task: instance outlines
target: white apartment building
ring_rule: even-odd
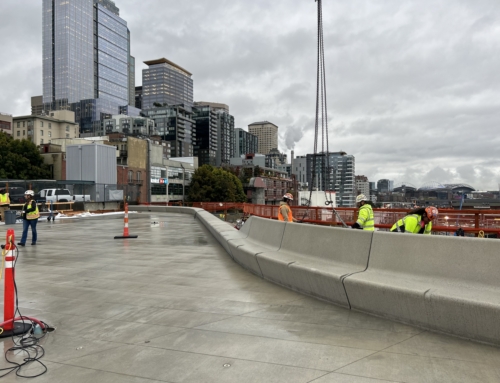
[[[50,143],[52,139],[67,138],[77,138],[79,135],[79,126],[75,121],[75,117],[74,112],[67,110],[61,110],[57,111],[52,111],[47,115],[33,115],[13,117],[13,123],[12,134],[14,139],[27,139],[31,141],[36,145],[40,145]]]

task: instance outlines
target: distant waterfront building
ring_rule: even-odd
[[[130,55],[130,32],[125,21],[119,17],[119,10],[112,0],[73,0],[63,1],[43,0],[43,28],[42,32],[43,50],[43,102],[45,111],[68,109],[74,111],[82,133],[91,133],[98,129],[103,118],[108,115],[117,114],[120,107],[133,103],[135,59]]]
[[[79,128],[75,120],[74,112],[66,110],[60,110],[58,111],[52,111],[47,115],[39,115],[19,116],[13,118],[13,128],[12,132],[13,138],[18,140],[27,139],[37,145],[41,145],[49,143],[54,139],[71,139],[79,137]]]
[[[248,125],[248,132],[258,137],[258,152],[262,154],[269,154],[272,149],[278,149],[278,126],[270,122],[266,121],[256,122]]]
[[[160,105],[177,105],[182,104],[190,108],[193,106],[193,85],[192,74],[180,66],[165,58],[147,61],[143,62],[149,67],[142,70],[142,109],[148,109]]]
[[[379,179],[377,183],[377,191],[380,193],[386,193],[392,191],[394,188],[394,182],[393,180],[385,179]]]
[[[246,131],[241,128],[235,128],[235,140],[234,144],[235,152],[234,157],[240,157],[241,155],[253,153],[258,153],[258,137]]]

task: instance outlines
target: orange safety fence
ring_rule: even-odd
[[[453,209],[439,209],[439,216],[433,223],[433,232],[454,232],[461,226],[466,233],[477,233],[481,232],[500,235],[500,210],[478,209],[457,210]],[[247,203],[223,202],[195,202],[184,204],[188,206],[202,208],[210,212],[226,212],[232,210],[239,210],[245,215],[253,215],[265,218],[277,219],[279,205],[259,205]],[[332,226],[341,225],[330,207],[317,207],[291,206],[295,218],[309,223]],[[396,209],[381,209],[374,209],[375,226],[380,229],[390,229],[395,222],[405,216],[409,210],[400,208]],[[339,207],[335,209],[344,222],[349,225],[353,224],[357,218],[358,208],[349,208]],[[158,203],[158,205],[165,205],[165,203]]]
[[[480,233],[478,232],[500,234],[500,210],[474,209],[463,210],[445,209],[439,209],[439,216],[433,224],[433,232],[454,232],[461,226],[466,233]],[[246,203],[210,202],[194,203],[191,206],[202,208],[210,212],[218,212],[230,210],[240,210],[246,215],[253,215],[266,218],[277,219],[279,205],[259,205]],[[331,226],[341,225],[330,207],[315,207],[291,206],[295,219],[314,224]],[[405,216],[409,209],[374,209],[375,226],[380,229],[390,229],[395,222]],[[340,207],[335,209],[344,222],[349,225],[353,224],[357,218],[358,208],[346,208]]]

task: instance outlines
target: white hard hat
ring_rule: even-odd
[[[35,194],[33,190],[26,190],[24,194],[27,195],[29,195],[33,197]]]
[[[363,194],[361,194],[357,196],[356,199],[356,203],[358,203],[362,201],[368,201],[368,198]]]

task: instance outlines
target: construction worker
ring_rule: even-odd
[[[28,230],[31,225],[32,233],[32,241],[31,245],[36,245],[37,239],[37,234],[36,227],[38,220],[39,216],[39,211],[36,202],[33,198],[35,194],[33,190],[27,190],[25,193],[26,202],[23,206],[22,212],[23,224],[23,231],[21,241],[17,244],[24,247],[27,239]]]
[[[5,223],[5,211],[6,211],[10,210],[9,205],[10,207],[10,201],[9,194],[4,187],[0,190],[0,212],[1,216],[0,221],[4,221]]]
[[[297,221],[294,217],[293,219],[292,211],[289,205],[289,201],[293,201],[293,196],[291,193],[287,193],[283,196],[283,200],[280,202],[280,206],[278,210],[278,220],[288,222],[297,222]]]
[[[390,231],[393,232],[399,232],[415,234],[431,234],[432,225],[432,221],[436,219],[438,214],[438,209],[432,206],[425,208],[419,208],[411,210],[406,216],[396,222],[392,227]]]
[[[358,219],[351,227],[355,229],[360,229],[368,231],[375,231],[374,220],[374,215],[372,207],[372,202],[363,194],[361,194],[356,197],[356,204],[359,209],[358,214]]]

